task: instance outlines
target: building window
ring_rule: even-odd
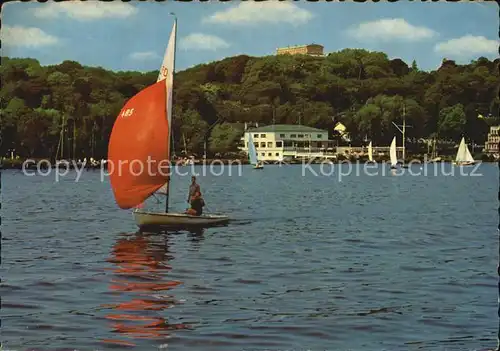
[[[280,138],[284,138],[287,136],[284,134],[280,134]]]
[[[263,156],[265,156],[265,153],[260,154]]]
[[[277,141],[276,143],[276,147],[282,147],[282,143],[283,145],[282,141]]]
[[[272,142],[268,142],[267,145],[268,148],[272,148],[273,147],[272,143],[273,144]]]
[[[261,142],[261,147],[264,148],[266,147],[266,143],[265,142]]]
[[[254,136],[253,134],[254,138],[258,138],[259,136],[259,134],[254,134]]]
[[[277,156],[279,156],[279,153],[274,154]]]
[[[322,138],[322,134],[317,134],[317,138],[321,139]]]
[[[298,138],[302,138],[305,136],[302,134],[298,134]]]
[[[296,138],[296,134],[291,134],[290,138],[291,137],[292,138]]]
[[[261,138],[266,138],[266,134],[261,134]]]
[[[272,156],[272,153],[268,153],[268,156]]]

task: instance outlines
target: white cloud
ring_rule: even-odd
[[[152,51],[148,51],[146,52],[135,52],[129,55],[130,58],[134,60],[146,60],[159,58],[158,54]]]
[[[498,54],[498,51],[500,42],[496,40],[492,40],[488,39],[483,36],[477,36],[467,35],[462,37],[453,39],[436,44],[434,48],[435,52],[445,55],[460,57],[472,57],[484,54]]]
[[[313,14],[291,2],[265,1],[253,2],[255,1],[245,1],[236,6],[226,10],[217,12],[208,17],[204,18],[203,22],[208,23],[223,23],[237,25],[256,25],[264,23],[273,24],[287,23],[297,25],[305,23],[313,18]]]
[[[199,33],[193,33],[183,38],[180,43],[180,47],[186,50],[210,50],[214,51],[220,49],[229,48],[230,44],[221,38],[216,36]]]
[[[431,29],[426,27],[412,25],[402,18],[394,18],[392,19],[384,19],[362,23],[347,30],[347,34],[352,37],[361,41],[391,41],[395,40],[412,41],[416,41],[425,39],[429,39],[437,35],[437,33]]]
[[[3,25],[1,29],[1,36],[2,44],[8,46],[21,46],[34,48],[51,45],[57,44],[60,40],[56,37],[49,34],[38,28],[34,27],[12,26],[7,25]]]
[[[113,2],[89,1],[66,1],[62,2],[55,2],[40,4],[38,8],[34,10],[34,15],[39,18],[50,19],[65,15],[75,20],[86,21],[105,18],[125,18],[135,14],[137,12],[137,8],[127,3],[117,1]]]

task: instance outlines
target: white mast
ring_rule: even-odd
[[[164,59],[160,68],[159,75],[157,81],[165,79],[167,90],[166,100],[167,100],[166,108],[169,130],[167,138],[167,142],[169,145],[169,163],[170,161],[170,156],[173,144],[172,141],[172,116],[173,110],[172,106],[173,88],[173,83],[175,67],[177,28],[177,16],[172,12],[169,14],[174,16],[174,22],[173,27],[165,53]],[[170,176],[166,183],[166,197],[165,212],[168,212],[169,196],[169,189],[171,180]]]

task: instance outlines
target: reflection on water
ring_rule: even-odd
[[[193,248],[198,249],[201,243],[204,239],[204,229],[195,229],[197,230],[192,230],[189,232],[188,233],[188,239],[191,241]]]
[[[168,338],[171,330],[188,328],[189,326],[182,324],[169,324],[165,314],[165,310],[175,306],[178,302],[169,291],[182,283],[181,281],[168,280],[168,273],[172,268],[169,264],[174,258],[169,250],[168,237],[167,233],[163,234],[122,234],[111,250],[111,256],[107,261],[116,265],[113,271],[116,277],[110,281],[109,289],[117,294],[117,299],[126,301],[104,306],[103,307],[113,310],[104,317],[110,321],[113,331],[133,340],[141,338],[162,340]],[[137,345],[132,341],[113,339],[105,339],[104,342],[108,343],[131,346]]]

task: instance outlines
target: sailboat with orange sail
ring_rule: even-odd
[[[175,213],[169,212],[169,196],[171,184],[170,170],[171,166],[172,99],[173,77],[175,61],[177,18],[175,18],[173,28],[158,77],[157,82],[143,89],[126,102],[116,119],[111,134],[108,147],[108,170],[111,185],[116,202],[121,209],[134,209],[133,213],[136,224],[142,229],[159,229],[163,227],[206,227],[225,224],[229,222],[229,216],[215,214],[196,216],[183,213]],[[147,211],[142,208],[145,201],[156,193],[164,195],[166,199],[165,206],[165,212],[155,212]]]

